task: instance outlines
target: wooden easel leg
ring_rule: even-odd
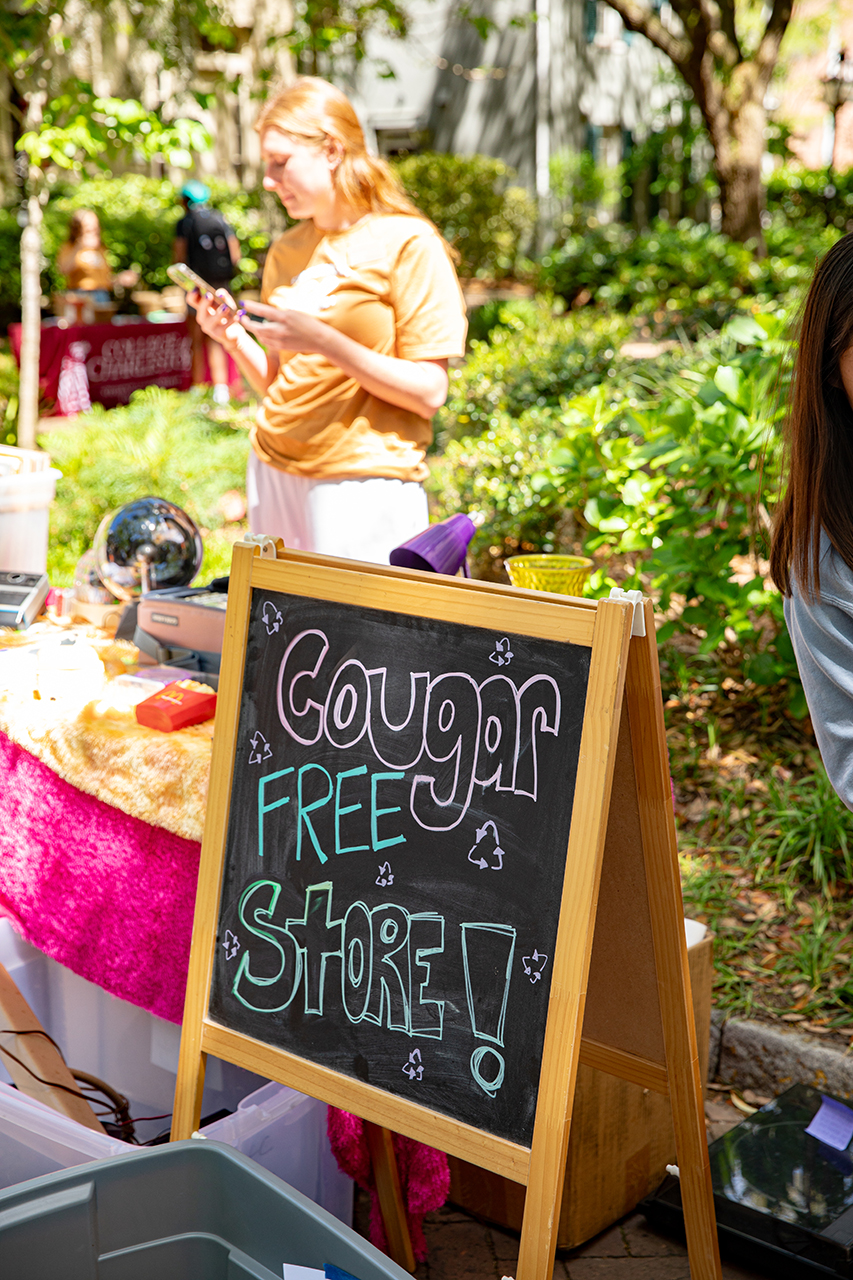
[[[415,1263],[404,1205],[401,1185],[390,1131],[376,1124],[365,1121],[365,1129],[389,1251],[392,1260],[409,1272],[414,1272]]]
[[[651,602],[645,602],[646,638],[632,641],[625,692],[632,738],[649,899],[650,916],[660,997],[661,1019],[690,1267],[692,1280],[720,1280],[721,1270],[704,1115],[703,1095],[692,1007],[669,770],[654,625]]]

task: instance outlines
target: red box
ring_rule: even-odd
[[[172,682],[153,695],[139,703],[135,709],[138,723],[166,733],[205,721],[214,716],[216,707],[217,695],[206,686],[194,680],[186,679]]]

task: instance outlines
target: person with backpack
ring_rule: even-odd
[[[220,212],[208,205],[210,190],[200,181],[189,181],[183,187],[180,198],[186,212],[176,225],[173,249],[173,262],[182,262],[216,289],[228,287],[240,257],[239,243],[233,230]],[[212,399],[219,404],[228,404],[229,396],[226,356],[222,346],[205,335],[198,324],[194,308],[188,307],[187,322],[192,348],[192,381],[200,384],[206,382],[205,355],[214,386]]]

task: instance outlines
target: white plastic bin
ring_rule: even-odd
[[[0,959],[47,1032],[59,1044],[69,1065],[99,1077],[128,1098],[138,1140],[146,1142],[170,1126],[168,1118],[139,1123],[139,1117],[170,1115],[173,1107],[181,1028],[104,991],[62,966],[22,939],[8,919],[0,916]],[[352,1222],[353,1182],[338,1169],[326,1132],[326,1104],[210,1056],[207,1061],[202,1117],[225,1108],[235,1114],[204,1128],[204,1133],[238,1148],[346,1223]],[[0,1082],[9,1080],[0,1055]],[[5,1156],[0,1134],[0,1165]],[[99,1135],[80,1127],[83,1134]]]
[[[204,1126],[200,1136],[226,1143],[254,1160],[347,1224],[351,1226],[353,1205],[353,1183],[339,1168],[330,1147],[326,1126],[326,1104],[273,1081],[242,1100],[234,1114]]]
[[[62,473],[55,468],[49,467],[42,470],[18,473],[0,474],[0,571],[16,571],[42,574],[46,570],[48,539],[49,511],[55,495],[56,483]]]
[[[30,1179],[96,1160],[134,1152],[134,1147],[90,1129],[23,1094],[6,1084],[0,1082],[0,1188],[5,1188]]]
[[[168,1128],[173,1107],[181,1028],[109,993],[46,956],[21,938],[7,918],[0,918],[0,959],[47,1032],[60,1045],[68,1065],[97,1076],[129,1098],[131,1117],[167,1117],[136,1124],[136,1137],[144,1143]],[[208,1059],[202,1110],[203,1117],[222,1109],[234,1110],[245,1096],[266,1082],[264,1078],[213,1057]],[[0,1057],[0,1080],[10,1080]]]

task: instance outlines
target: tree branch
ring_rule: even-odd
[[[698,4],[690,0],[671,0],[673,9],[689,36],[697,58],[702,58],[706,49],[721,63],[730,68],[743,59],[735,29],[731,0],[720,0],[720,4],[712,0],[699,0]]]
[[[742,49],[737,34],[735,19],[735,6],[733,0],[717,0],[717,6],[719,14],[720,28],[736,55],[736,60],[740,62],[743,58]]]
[[[676,36],[665,27],[660,20],[650,9],[634,0],[607,0],[608,4],[619,14],[626,28],[644,36],[667,56],[683,74],[690,55],[690,42]]]
[[[764,87],[768,85],[778,59],[780,46],[792,16],[793,0],[773,0],[772,8],[754,60],[756,64],[760,80]]]

